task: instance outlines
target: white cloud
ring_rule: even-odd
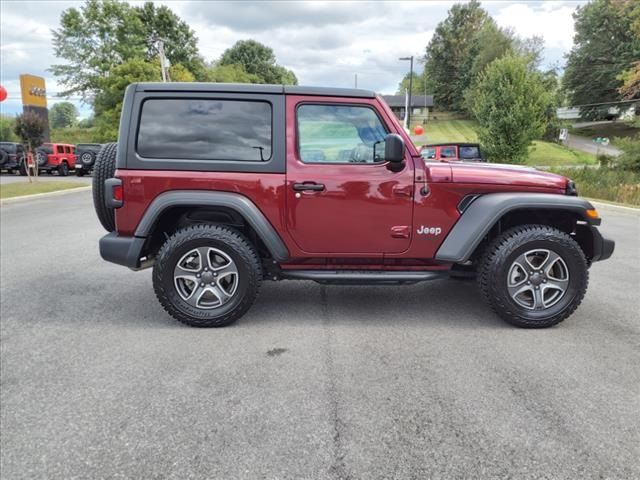
[[[572,14],[575,10],[576,3],[568,4],[560,2],[546,2],[542,3],[513,3],[502,8],[493,16],[499,26],[512,28],[519,35],[525,37],[540,36],[544,38],[546,47],[561,49],[567,51],[572,47],[574,30]]]
[[[238,40],[253,38],[272,47],[279,63],[294,70],[302,84],[328,86],[353,86],[355,73],[360,87],[393,94],[398,83],[408,69],[408,63],[399,61],[398,57],[415,55],[417,64],[438,23],[444,19],[453,2],[274,2],[224,2],[159,0],[190,24],[198,36],[200,50],[207,60],[213,60]],[[0,5],[0,82],[9,89],[10,99],[0,105],[0,110],[7,112],[20,110],[18,79],[19,73],[30,73],[46,77],[49,94],[54,94],[61,89],[47,70],[54,63],[60,62],[53,54],[50,29],[57,27],[61,12],[67,8],[80,6],[78,1],[59,1],[1,0]],[[500,26],[513,28],[516,34],[526,37],[541,35],[546,42],[545,65],[560,60],[572,45],[573,27],[572,13],[580,2],[562,2],[550,0],[537,2],[490,1],[483,4]],[[73,99],[85,115],[88,107]]]

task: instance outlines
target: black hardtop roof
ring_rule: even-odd
[[[226,83],[170,82],[166,83],[160,82],[135,83],[137,91],[155,91],[204,92],[252,93],[300,95],[325,96],[346,97],[373,98],[376,96],[375,92],[361,89],[322,87],[316,87],[285,85],[243,84]]]

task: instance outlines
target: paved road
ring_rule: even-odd
[[[5,205],[1,210],[1,437],[0,470],[3,478],[281,478],[343,479],[412,478],[480,478],[627,479],[640,478],[640,327],[638,289],[640,285],[640,217],[634,213],[603,208],[605,231],[619,241],[615,258],[593,267],[589,294],[576,314],[556,328],[540,331],[514,329],[502,323],[482,304],[473,284],[450,280],[406,287],[324,287],[308,282],[265,283],[255,308],[235,326],[215,331],[184,327],[167,316],[155,300],[148,271],[137,273],[100,261],[96,248],[101,231],[91,209],[90,191],[57,197]]]
[[[596,143],[590,138],[568,133],[567,138],[563,143],[566,146],[573,149],[589,153],[596,155],[601,154],[605,154],[611,156],[618,156],[622,154],[622,151],[615,147],[610,145],[606,146]]]

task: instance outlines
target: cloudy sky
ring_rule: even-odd
[[[237,40],[253,38],[272,47],[279,63],[294,70],[301,84],[308,85],[350,87],[354,86],[354,75],[358,74],[358,87],[394,94],[398,83],[408,68],[408,62],[397,61],[400,56],[421,56],[438,23],[446,17],[447,10],[456,2],[444,1],[414,2],[254,2],[174,1],[162,0],[154,3],[167,5],[192,26],[199,40],[200,51],[207,60],[215,59]],[[50,29],[58,26],[60,15],[64,9],[82,6],[79,1],[58,1],[0,0],[0,82],[9,92],[9,99],[0,104],[0,112],[11,114],[21,109],[18,76],[24,72],[46,77],[48,94],[51,98],[61,89],[47,69],[52,63],[59,63],[52,51]],[[512,28],[517,34],[526,37],[540,34],[545,40],[544,66],[564,65],[563,55],[571,49],[573,33],[572,11],[585,1],[506,1],[481,2],[500,26]],[[87,106],[72,98],[85,117],[90,111]],[[50,98],[50,105],[57,100]]]

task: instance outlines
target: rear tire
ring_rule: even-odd
[[[560,323],[572,314],[580,304],[585,295],[588,283],[588,270],[585,255],[575,240],[567,234],[552,227],[541,225],[526,225],[512,228],[506,231],[494,240],[486,249],[478,267],[478,284],[483,297],[490,306],[502,319],[515,326],[526,328],[546,328]]]
[[[84,171],[85,170],[76,168],[75,171],[77,177],[83,177],[84,175]]]
[[[110,143],[104,145],[99,153],[95,163],[92,186],[94,206],[96,212],[99,220],[103,227],[109,232],[115,231],[115,218],[114,209],[106,207],[105,198],[105,180],[113,177],[115,173],[116,165],[117,143]]]
[[[247,312],[254,302],[258,293],[262,278],[262,270],[258,255],[252,244],[240,232],[225,226],[200,224],[187,227],[178,231],[165,241],[158,254],[153,269],[153,283],[156,296],[166,311],[178,321],[194,327],[222,327],[231,324]]]
[[[65,176],[65,177],[69,175],[69,168],[67,163],[65,161],[58,166],[58,172],[60,176]]]

